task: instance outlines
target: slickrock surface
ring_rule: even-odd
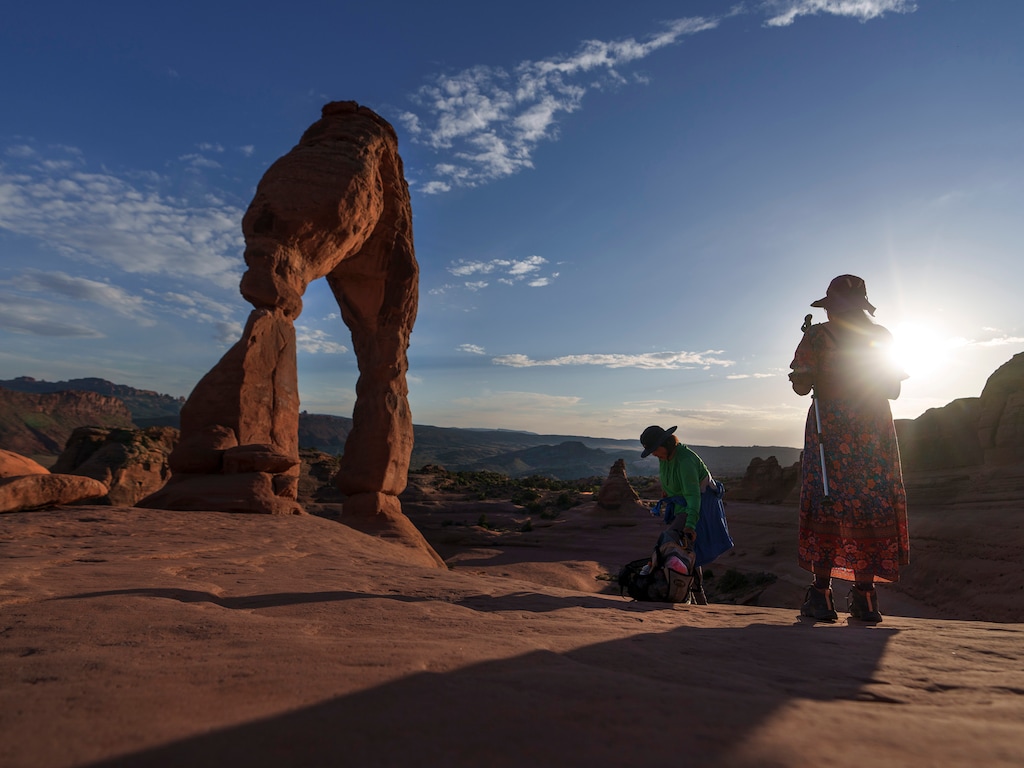
[[[646,551],[661,525],[638,506],[613,515],[590,501],[523,535],[422,522],[428,539],[453,567],[439,570],[429,557],[317,515],[267,516],[88,506],[0,515],[0,765],[10,768],[81,766],[539,766],[674,765],[763,766],[1018,766],[1024,763],[1024,628],[1021,611],[1001,622],[958,619],[939,586],[918,585],[914,594],[880,587],[884,623],[865,627],[842,616],[835,625],[810,624],[796,615],[805,579],[794,566],[796,510],[788,506],[727,505],[737,548],[713,566],[719,579],[727,568],[772,569],[780,576],[756,605],[675,606],[629,602],[603,576]],[[975,568],[990,542],[1022,549],[1020,526],[980,533],[965,562],[945,558],[931,543],[957,529],[963,510],[938,507],[914,510],[922,542],[908,571],[908,590],[916,567]]]

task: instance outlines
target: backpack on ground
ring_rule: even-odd
[[[689,600],[689,589],[692,582],[692,576],[685,576],[658,566],[645,575],[642,570],[650,561],[647,557],[627,563],[619,572],[618,579],[621,595],[628,595],[638,601],[673,602],[684,603]]]

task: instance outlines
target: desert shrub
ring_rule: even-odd
[[[519,505],[525,506],[535,501],[540,498],[541,494],[535,490],[530,488],[524,488],[512,494],[511,499],[512,503]]]

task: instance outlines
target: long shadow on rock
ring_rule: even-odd
[[[824,633],[808,627],[755,624],[740,628],[681,628],[659,634],[643,634],[562,653],[539,650],[518,657],[477,664],[446,673],[423,673],[290,712],[94,764],[94,768],[245,765],[252,767],[291,765],[389,766],[487,766],[494,768],[555,765],[564,768],[616,765],[756,765],[733,750],[790,701],[880,701],[867,689],[893,631],[880,629]]]

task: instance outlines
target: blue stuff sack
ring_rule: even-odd
[[[708,565],[735,545],[729,532],[724,507],[725,486],[720,482],[714,480],[701,495],[701,508],[696,529],[696,540],[694,546],[695,566]],[[686,508],[685,498],[678,496],[661,498],[651,510],[652,515],[660,517],[664,514],[665,524],[671,524],[676,515],[675,507]]]

